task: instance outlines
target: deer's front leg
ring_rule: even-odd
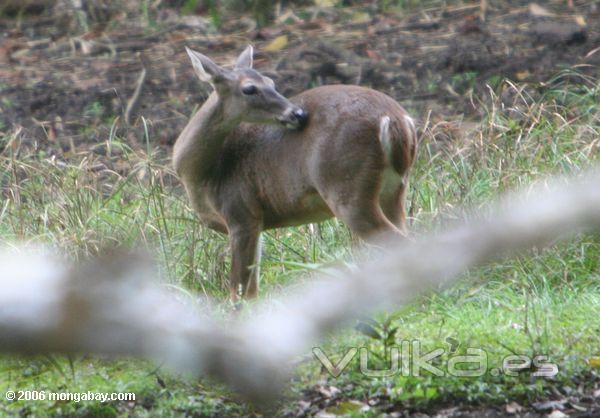
[[[255,298],[258,294],[258,278],[260,258],[260,250],[259,246],[260,230],[258,226],[231,227],[229,233],[230,234],[231,254],[232,259],[230,279],[230,284],[231,300],[235,302],[239,299],[240,291],[243,298]]]

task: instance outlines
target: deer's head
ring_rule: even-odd
[[[253,57],[253,46],[248,46],[239,56],[232,71],[219,66],[206,56],[186,47],[187,52],[191,59],[195,71],[200,80],[210,83],[217,93],[228,115],[243,122],[281,124],[290,129],[297,129],[303,127],[308,118],[307,112],[284,97],[276,90],[273,80],[252,69]]]

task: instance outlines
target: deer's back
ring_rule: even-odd
[[[294,102],[310,112],[310,125],[317,125],[322,129],[334,129],[336,124],[353,125],[365,124],[378,126],[379,118],[386,115],[393,119],[398,119],[406,115],[406,111],[392,98],[378,91],[360,86],[348,85],[327,85],[308,90],[290,99]]]

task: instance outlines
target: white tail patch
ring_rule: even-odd
[[[416,146],[419,140],[417,133],[415,122],[411,117],[406,114],[403,117],[404,121],[403,122],[405,133],[407,136],[406,140],[414,145],[410,147],[410,151],[413,159],[415,158],[416,152]]]
[[[405,120],[409,128],[410,133],[416,138],[417,134],[416,133],[416,128],[414,120],[409,116],[405,114],[404,117]]]
[[[412,130],[416,130],[414,120],[410,116],[405,114],[404,117],[406,121],[407,121],[410,126]]]
[[[379,139],[381,142],[386,159],[388,162],[391,161],[392,147],[390,135],[389,131],[390,117],[388,116],[384,116],[380,119],[379,132]]]

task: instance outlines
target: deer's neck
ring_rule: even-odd
[[[178,138],[174,146],[173,161],[174,167],[181,179],[201,182],[207,177],[218,160],[226,137],[239,125],[239,121],[228,117],[222,102],[214,91],[200,109],[192,118]]]

